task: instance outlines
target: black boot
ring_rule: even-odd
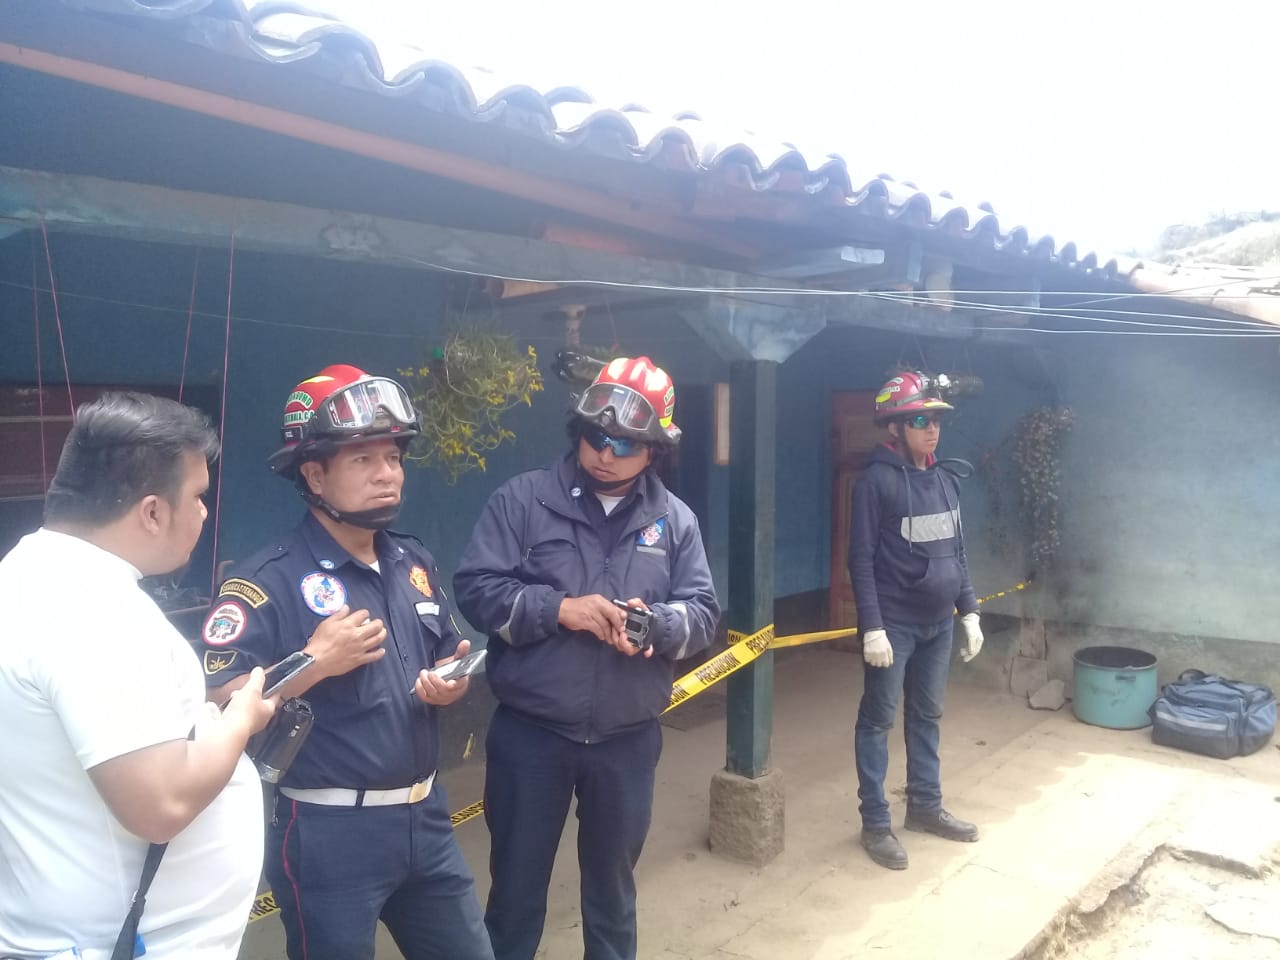
[[[930,833],[946,839],[961,842],[975,842],[978,838],[978,829],[976,825],[956,818],[943,808],[925,813],[916,813],[909,810],[904,824],[905,828],[913,831]]]
[[[873,861],[886,868],[896,870],[905,870],[908,866],[908,855],[894,834],[889,830],[865,830],[861,832],[860,842]]]

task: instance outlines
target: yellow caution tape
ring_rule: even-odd
[[[250,911],[249,922],[251,923],[280,912],[272,891],[268,890],[256,897]]]
[[[749,636],[733,631],[728,632],[733,645],[674,682],[667,711],[749,664],[774,643],[774,625],[769,625]]]
[[[665,713],[757,659],[766,650],[787,648],[855,635],[859,630],[855,627],[776,637],[774,624],[770,624],[749,636],[736,631],[727,631],[732,646],[674,682],[670,702]],[[257,897],[251,910],[249,922],[255,922],[280,911],[271,892],[267,891]],[[484,813],[484,801],[476,801],[451,815],[451,823],[455,828]],[[1020,582],[1005,590],[978,599],[979,605],[1027,589],[1028,582]]]
[[[668,711],[750,663],[767,650],[774,650],[805,645],[857,634],[858,628],[854,627],[776,637],[774,624],[770,624],[750,636],[730,629],[728,637],[732,646],[674,682]],[[1029,585],[1024,581],[997,593],[978,599],[981,604],[1024,590]]]
[[[483,813],[484,807],[483,801],[477,801],[450,815],[451,822],[453,827],[457,827]]]

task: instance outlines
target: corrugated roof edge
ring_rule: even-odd
[[[799,194],[813,198],[816,210],[836,203],[869,215],[989,245],[992,250],[1123,279],[1140,263],[1125,268],[1122,258],[1080,253],[1074,241],[1058,246],[1052,235],[1034,236],[1023,225],[1004,230],[990,203],[958,204],[948,191],[930,193],[885,174],[855,176],[842,156],[832,153],[810,160],[795,145],[741,132],[723,136],[696,113],[686,111],[664,119],[633,103],[613,107],[599,104],[582,88],[561,85],[544,91],[523,83],[509,83],[487,69],[462,67],[395,40],[382,40],[321,10],[320,5],[278,0],[62,0],[67,6],[86,11],[184,23],[183,38],[226,54],[255,57],[274,63],[306,62],[319,56],[337,68],[339,82],[486,124],[502,126],[523,135],[536,135],[556,146],[645,163],[693,175],[717,175],[750,191]]]

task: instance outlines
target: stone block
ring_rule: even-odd
[[[1029,695],[1029,704],[1032,709],[1051,710],[1056,711],[1065,704],[1065,685],[1063,681],[1055,679],[1050,681]]]
[[[1048,683],[1049,677],[1049,666],[1047,661],[1023,656],[1014,656],[1010,678],[1010,689],[1014,695],[1022,697],[1028,696]]]
[[[710,847],[712,852],[725,857],[759,866],[771,862],[784,848],[785,801],[783,776],[779,770],[769,769],[759,778],[748,778],[722,770],[715,772],[710,785]]]

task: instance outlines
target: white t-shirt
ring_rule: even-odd
[[[625,498],[621,496],[612,496],[597,492],[595,495],[601,504],[606,516],[610,515],[613,511],[622,501]]]
[[[37,957],[78,946],[87,960],[107,960],[126,915],[148,846],[116,821],[85,771],[99,763],[157,743],[186,738],[192,727],[208,721],[202,670],[195,653],[137,584],[140,574],[130,563],[81,539],[43,529],[26,537],[0,562],[0,856],[0,956]],[[235,960],[259,879],[263,847],[262,787],[252,763],[243,755],[229,785],[168,847],[149,894],[140,927],[149,960]]]

